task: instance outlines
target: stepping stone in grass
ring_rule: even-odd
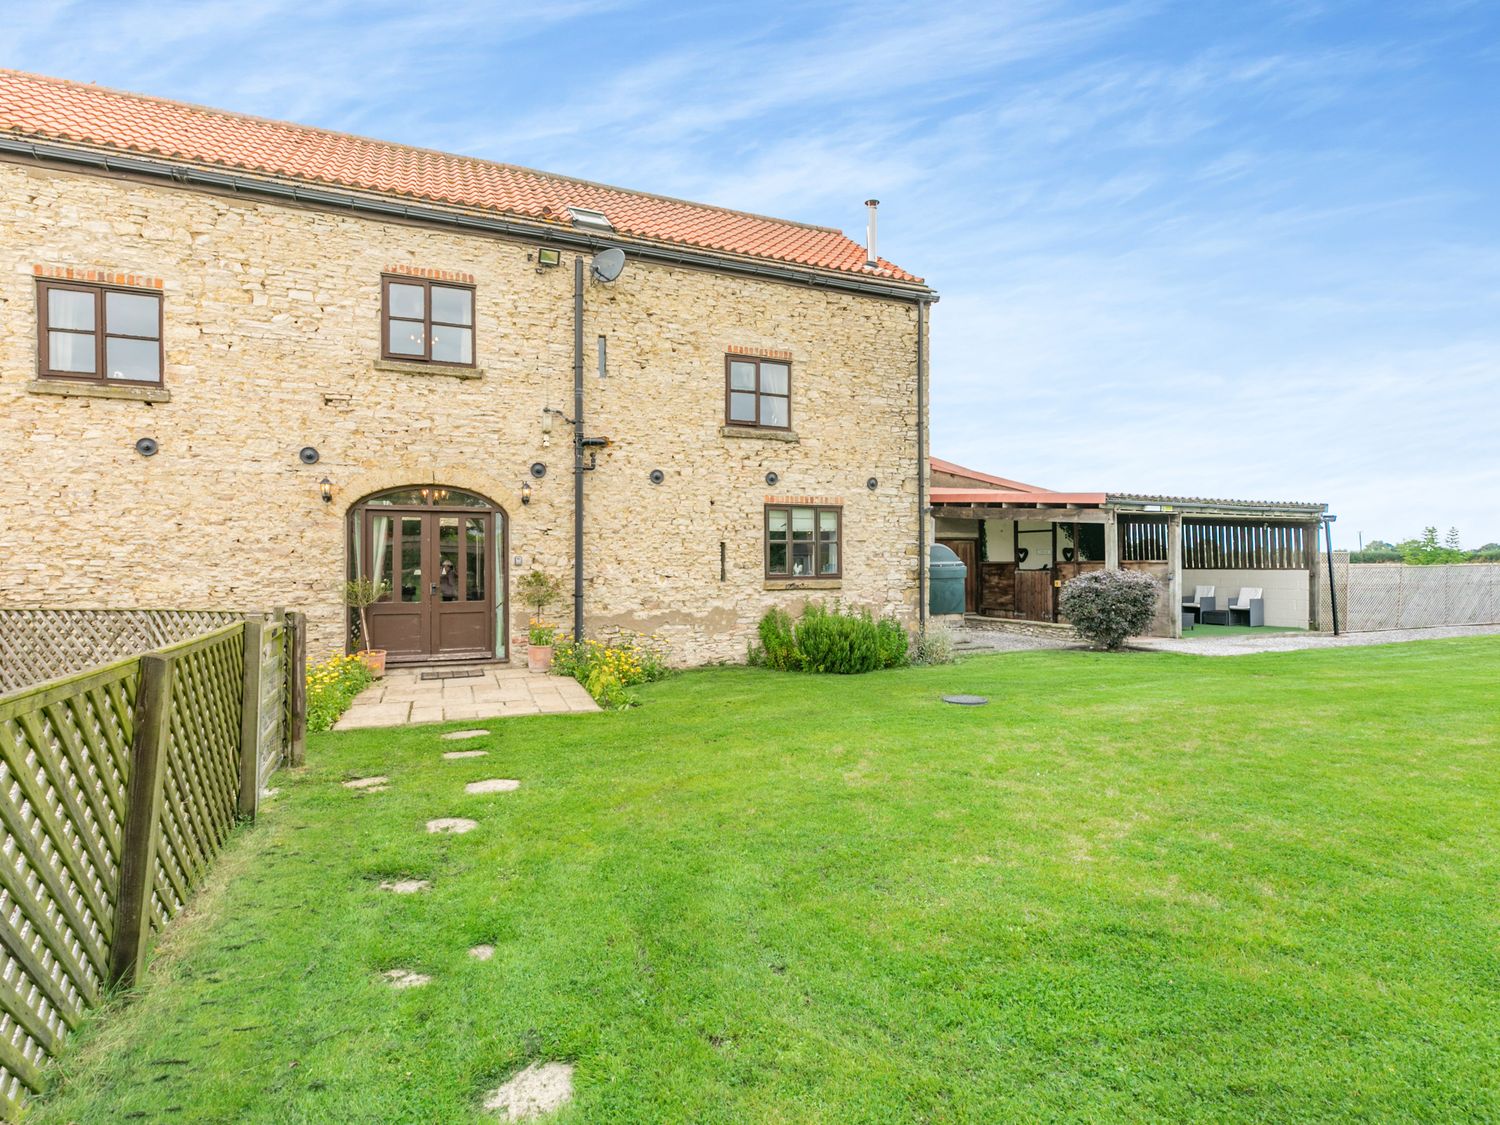
[[[477,822],[473,820],[464,818],[439,818],[426,822],[427,833],[437,834],[441,833],[460,834],[466,833],[477,827]]]
[[[378,791],[387,787],[390,778],[380,775],[344,781],[342,784],[345,788],[362,791]]]
[[[406,879],[394,881],[384,881],[379,884],[379,889],[385,890],[398,894],[411,894],[421,892],[430,889],[431,885],[430,881],[423,879]]]
[[[488,1095],[482,1107],[487,1111],[502,1111],[502,1119],[513,1122],[526,1120],[552,1112],[572,1100],[574,1066],[570,1063],[550,1062],[531,1064]]]
[[[431,976],[404,969],[391,969],[382,974],[383,978],[395,989],[405,989],[423,986],[430,983]]]
[[[487,756],[488,751],[482,750],[469,750],[465,751],[458,751],[446,752],[442,754],[442,758],[446,760],[459,760]]]
[[[492,733],[488,730],[484,729],[467,729],[448,732],[440,736],[442,739],[452,741],[464,740],[486,736]]]
[[[493,945],[481,944],[471,948],[468,952],[469,956],[480,961],[487,961],[492,958],[495,951]]]
[[[466,793],[473,794],[484,794],[513,791],[519,788],[520,781],[512,779],[487,779],[467,784],[465,788]]]

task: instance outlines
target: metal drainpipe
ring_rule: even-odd
[[[925,413],[926,409],[925,383],[926,379],[926,359],[925,355],[927,302],[920,301],[916,303],[917,319],[917,450],[918,566],[919,635],[924,635],[927,621],[926,526],[926,495],[925,478],[927,466]]]
[[[1333,630],[1333,634],[1336,638],[1339,634],[1337,595],[1331,535],[1331,524],[1325,519],[1323,524],[1327,549],[1327,564],[1330,592],[1330,602]]]
[[[573,310],[574,316],[573,410],[574,418],[573,434],[575,463],[574,468],[574,607],[573,640],[582,641],[584,637],[584,474],[583,440],[584,436],[583,329],[584,258],[580,255],[575,257]]]

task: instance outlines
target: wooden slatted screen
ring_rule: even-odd
[[[1183,568],[1188,569],[1245,569],[1256,570],[1305,569],[1305,525],[1256,521],[1206,520],[1183,520]]]

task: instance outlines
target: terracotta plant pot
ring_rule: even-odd
[[[377,679],[384,677],[387,652],[383,650],[364,650],[357,654],[361,660],[371,671]]]
[[[550,668],[553,657],[554,645],[528,645],[527,656],[529,670],[533,672],[547,672]]]

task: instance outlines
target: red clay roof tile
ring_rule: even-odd
[[[864,248],[839,231],[597,184],[514,166],[416,148],[0,68],[0,132],[124,151],[162,159],[229,168],[280,178],[319,183],[544,221],[565,221],[568,205],[602,211],[620,234],[728,254],[905,283],[922,280],[884,260],[867,268]]]

